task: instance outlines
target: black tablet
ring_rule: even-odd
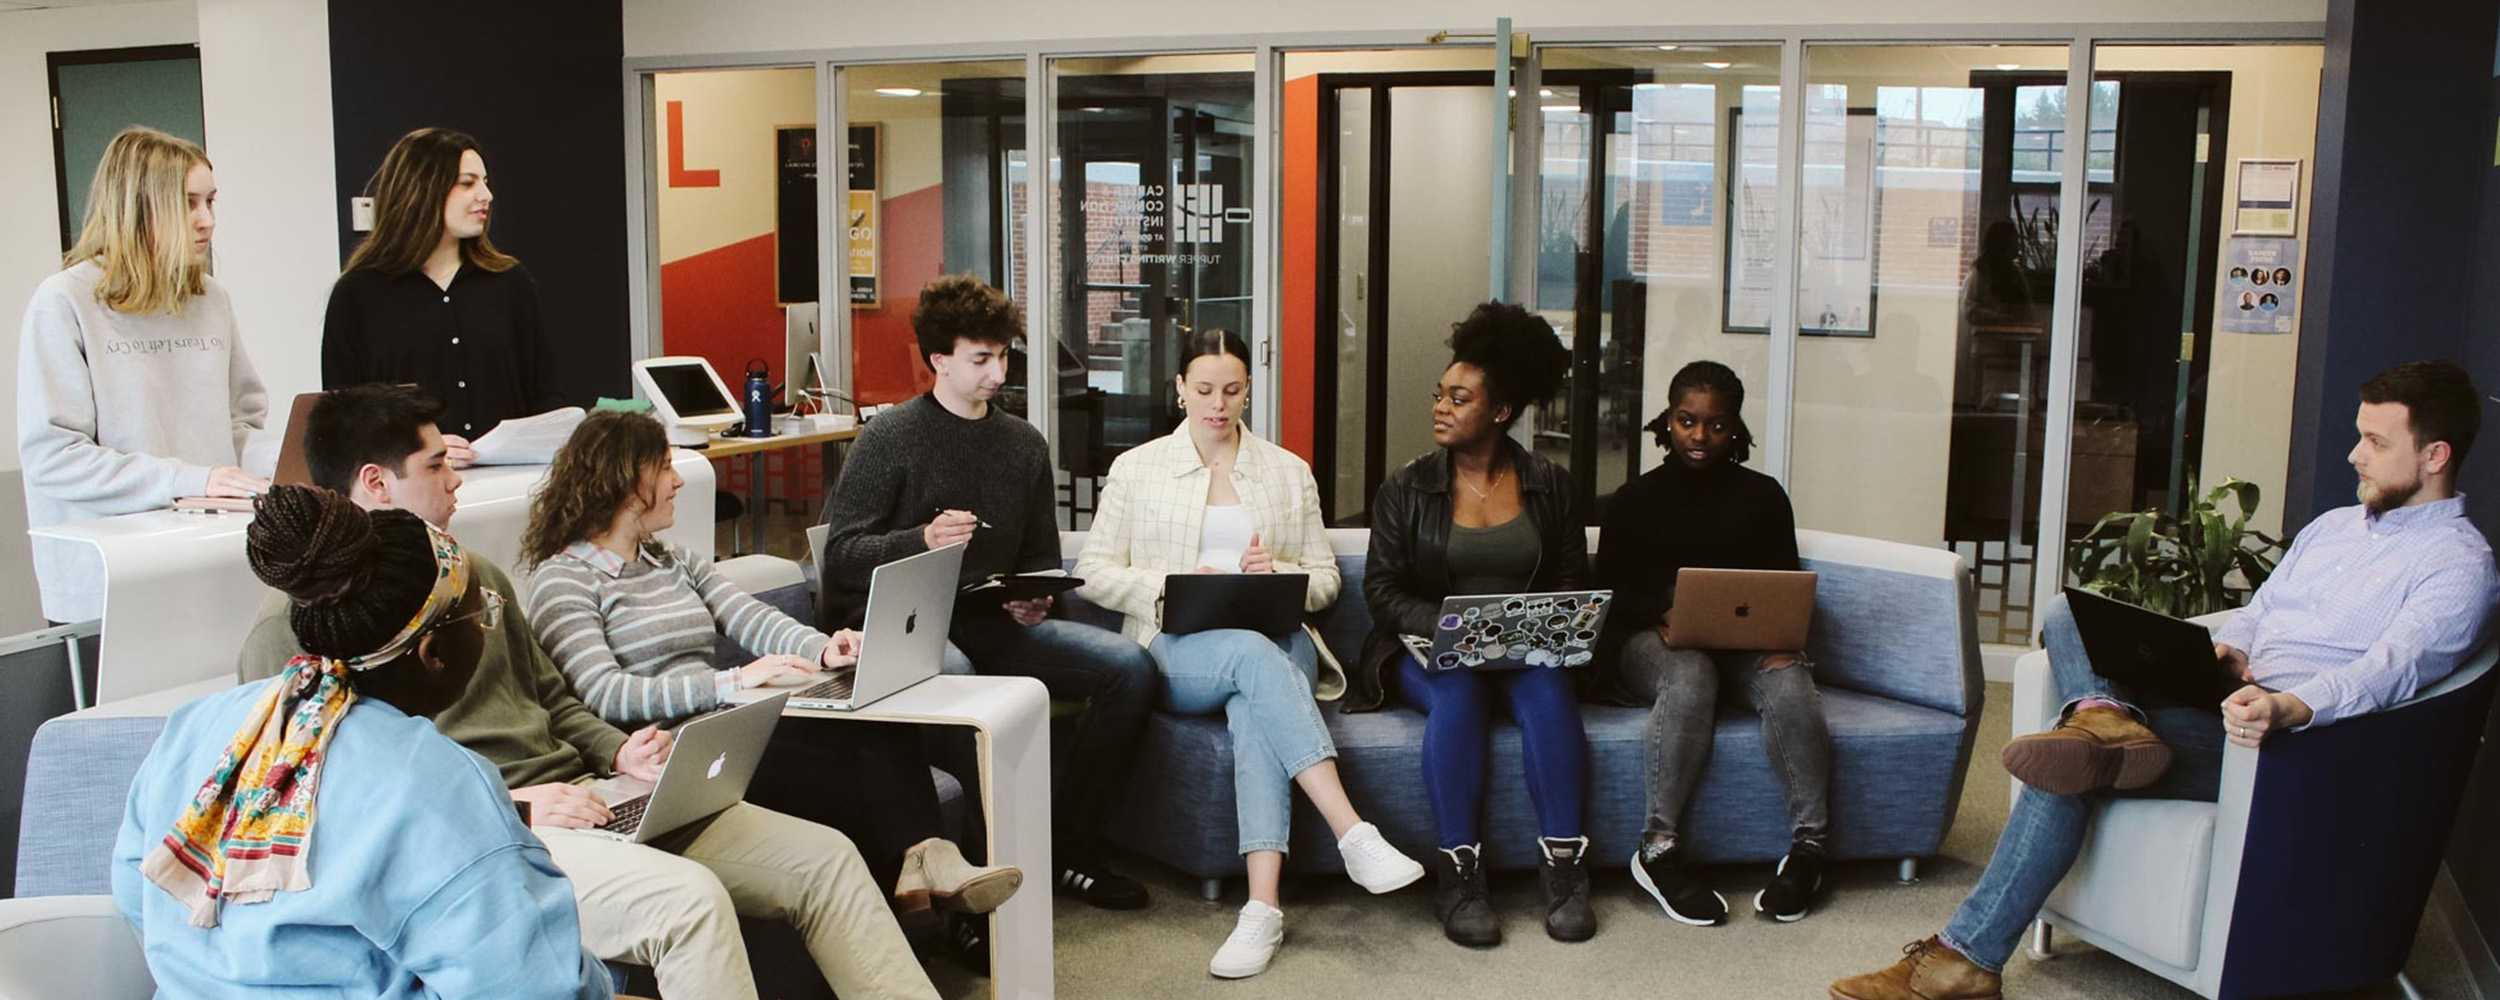
[[[1177,635],[1224,628],[1247,629],[1271,636],[1287,635],[1303,624],[1308,573],[1187,573],[1166,576],[1161,632]]]

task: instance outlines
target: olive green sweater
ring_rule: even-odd
[[[433,720],[441,733],[496,765],[510,789],[608,774],[626,734],[589,711],[537,643],[520,599],[504,570],[472,552],[469,558],[481,584],[501,593],[505,609],[501,628],[488,639],[472,682],[460,700]],[[242,649],[236,672],[246,682],[275,675],[301,651],[287,618],[288,600],[273,592]]]

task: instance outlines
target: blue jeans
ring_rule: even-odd
[[[1126,788],[1152,695],[1155,667],[1144,649],[1118,633],[1068,620],[1048,619],[1028,628],[1001,614],[957,615],[941,665],[942,672],[1026,676],[1042,681],[1052,698],[1088,703],[1073,724],[1065,767],[1055,768],[1059,778],[1054,797],[1054,849],[1059,859],[1083,862],[1097,854],[1109,811]]]
[[[1161,705],[1170,712],[1197,715],[1223,710],[1232,741],[1239,852],[1287,851],[1291,811],[1291,780],[1304,770],[1335,755],[1333,744],[1312,695],[1318,656],[1306,633],[1299,631],[1278,640],[1250,630],[1224,629],[1181,635],[1156,635],[1148,649],[1164,676]]]
[[[1941,933],[1946,944],[1986,970],[2000,973],[2021,940],[2022,934],[2076,860],[2089,825],[2092,801],[2106,796],[2214,801],[2218,796],[2224,735],[2218,712],[2210,706],[2153,705],[2138,708],[2106,678],[2093,672],[2063,595],[2043,609],[2043,641],[2050,659],[2052,678],[2066,713],[2085,697],[2099,697],[2121,702],[2173,749],[2173,763],[2161,779],[2143,789],[2060,796],[2020,787],[1995,851],[1977,885]]]
[[[1421,769],[1443,849],[1480,843],[1480,814],[1488,773],[1490,712],[1497,694],[1521,729],[1524,776],[1543,837],[1566,838],[1580,836],[1588,766],[1586,743],[1572,674],[1560,669],[1537,668],[1509,671],[1426,671],[1409,655],[1399,656],[1399,697],[1427,716]]]

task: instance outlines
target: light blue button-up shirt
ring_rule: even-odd
[[[2314,712],[2310,727],[2385,709],[2445,677],[2482,644],[2500,595],[2500,579],[2489,544],[2466,517],[2463,495],[2373,516],[2360,504],[2319,515],[2297,538],[2283,561],[2243,609],[2216,631],[2215,640],[2247,652],[2256,684],[2299,697]]]

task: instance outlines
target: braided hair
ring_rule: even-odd
[[[305,652],[340,659],[372,653],[390,641],[424,605],[438,573],[423,520],[409,512],[392,509],[367,512],[339,493],[317,487],[282,485],[271,488],[255,505],[255,516],[247,532],[247,559],[258,578],[291,598],[290,624]]]
[[[1513,422],[1530,406],[1543,404],[1558,391],[1572,359],[1569,349],[1565,348],[1549,322],[1517,304],[1489,300],[1475,307],[1465,319],[1455,324],[1449,345],[1453,352],[1452,363],[1468,363],[1483,372],[1488,398],[1494,408],[1509,407]]]
[[[1685,364],[1671,379],[1667,394],[1668,404],[1643,429],[1650,432],[1659,447],[1672,451],[1672,417],[1674,409],[1689,391],[1707,391],[1719,396],[1726,406],[1733,429],[1730,459],[1739,464],[1749,459],[1753,438],[1741,415],[1745,394],[1742,380],[1727,366],[1718,362],[1703,360]]]

